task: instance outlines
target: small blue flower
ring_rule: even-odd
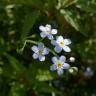
[[[34,53],[33,56],[34,59],[39,59],[41,61],[45,61],[45,55],[49,54],[49,50],[46,48],[45,48],[43,43],[39,43],[38,46],[32,46],[31,48]]]
[[[92,77],[94,74],[93,70],[89,67],[87,67],[84,73],[84,76],[87,77]]]
[[[60,56],[59,58],[55,57],[52,58],[53,65],[50,66],[50,70],[57,70],[58,75],[64,74],[63,73],[63,69],[69,69],[70,65],[67,63],[65,63],[66,59],[66,57],[64,56]]]
[[[40,32],[41,31],[40,35],[42,38],[49,37],[47,38],[51,40],[52,38],[53,40],[53,35],[57,34],[57,29],[53,29],[52,30],[51,25],[47,24],[44,26],[41,25],[39,28]]]
[[[56,40],[51,40],[51,44],[56,46],[55,49],[56,52],[59,53],[63,50],[62,49],[66,52],[70,52],[71,50],[68,46],[70,43],[71,45],[71,40],[69,39],[65,39],[61,36],[57,36]]]

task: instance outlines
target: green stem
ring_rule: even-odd
[[[45,39],[43,37],[40,41],[39,39],[39,42],[43,42],[41,41],[43,40]]]
[[[54,51],[50,49],[45,46],[53,55],[58,56]]]
[[[23,48],[22,46],[21,51],[23,51],[26,45],[26,43],[30,43],[38,45],[38,43],[41,41],[37,42],[32,40],[26,40],[24,43]],[[45,46],[53,55],[57,56],[57,54],[52,50]],[[42,38],[42,40],[43,40],[43,39]]]
[[[37,46],[38,42],[31,40],[27,40],[24,42],[29,43],[36,44]]]

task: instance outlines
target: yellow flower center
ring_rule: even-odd
[[[39,49],[38,54],[41,55],[42,55],[42,51],[43,50]]]
[[[60,41],[59,44],[60,47],[63,47],[64,45],[64,41]]]
[[[50,33],[50,31],[45,32],[49,35]]]
[[[62,67],[63,64],[59,62],[56,66],[57,66],[57,70],[59,68],[63,68]]]

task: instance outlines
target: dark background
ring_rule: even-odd
[[[0,96],[96,96],[96,0],[0,0]],[[75,57],[76,61],[72,63],[69,62],[70,65],[78,68],[78,71],[75,72],[75,70],[70,74],[69,72],[65,71],[63,75],[59,76],[58,76],[56,72],[51,72],[50,70],[50,66],[52,63],[50,58],[54,55],[50,53],[47,57],[46,55],[46,60],[45,62],[41,62],[32,58],[32,53],[31,48],[34,44],[27,43],[24,49],[22,49],[22,48],[26,39],[37,41],[41,40],[40,35],[39,26],[41,25],[45,25],[47,24],[51,24],[53,28],[57,28],[58,30],[58,34],[64,36],[64,38],[70,38],[72,42],[71,46],[72,52],[68,53],[66,53],[62,52],[61,54],[65,55],[68,60],[71,57]],[[47,46],[53,50],[53,47],[50,47],[50,42],[46,39],[42,42],[44,42],[46,46]],[[91,68],[91,71],[87,73],[89,74],[87,76],[83,74],[86,72],[86,68]]]

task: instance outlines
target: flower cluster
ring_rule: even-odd
[[[44,26],[41,25],[39,28],[39,29],[41,32],[40,34],[41,38],[45,38],[47,37],[50,41],[50,42],[54,47],[54,52],[57,54],[61,52],[61,51],[70,52],[71,52],[71,50],[69,46],[71,44],[71,40],[70,39],[66,39],[62,37],[64,36],[56,36],[56,40],[54,36],[55,35],[57,34],[57,29],[52,28],[52,26],[48,24],[47,24]],[[71,66],[67,63],[66,62],[66,57],[62,55],[61,56],[55,55],[57,56],[52,57],[52,63],[54,63],[50,66],[50,70],[57,70],[57,74],[59,75],[63,74],[63,70],[65,69],[69,69],[70,67]],[[48,48],[46,48],[46,46],[41,42],[36,46],[32,46],[32,48],[31,48],[34,53],[33,54],[33,58],[35,59],[39,59],[41,61],[45,61],[45,55],[49,54],[49,52],[53,52]]]

